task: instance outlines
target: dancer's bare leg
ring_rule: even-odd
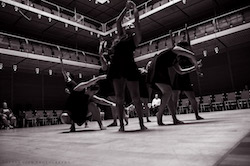
[[[127,81],[127,86],[130,93],[130,95],[132,99],[133,103],[135,106],[139,120],[139,122],[141,130],[143,130],[148,129],[144,126],[143,119],[143,115],[142,104],[140,98],[139,86],[139,82],[137,81]]]
[[[166,106],[168,106],[169,111],[170,110],[173,120],[173,123],[176,124],[184,123],[180,121],[176,118],[176,112],[174,108],[175,107],[172,98],[170,101],[170,99],[172,95],[172,89],[169,85],[161,83],[156,83],[156,84],[161,91],[162,93],[162,99],[161,97],[162,101],[160,107],[159,105],[159,110],[157,114],[157,121],[158,125],[164,125],[164,123],[162,121],[163,112],[164,112]]]
[[[97,122],[101,130],[105,130],[107,128],[105,127],[104,127],[101,120],[100,111],[95,103],[91,102],[90,102],[88,106],[88,110],[92,113],[92,120],[98,121]]]
[[[119,131],[123,131],[125,130],[124,127],[123,119],[124,113],[124,104],[125,88],[126,82],[124,81],[127,81],[123,78],[119,79],[115,79],[114,78],[113,83],[116,99],[116,108],[118,115],[118,116],[120,123],[120,127]]]
[[[151,122],[149,119],[149,117],[150,113],[148,105],[148,98],[141,98],[142,103],[144,103],[145,111],[146,118],[147,122]]]
[[[193,91],[184,91],[185,94],[188,98],[191,104],[192,108],[193,109],[195,114],[196,120],[201,120],[205,118],[200,117],[198,113],[198,104],[195,98],[195,95]]]

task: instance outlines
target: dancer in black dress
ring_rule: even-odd
[[[141,36],[138,11],[134,2],[127,0],[125,8],[118,17],[117,22],[117,26],[118,36],[114,41],[112,46],[114,53],[112,58],[108,75],[108,79],[112,79],[116,97],[117,110],[120,122],[120,127],[119,131],[124,131],[123,114],[124,110],[125,88],[127,84],[127,86],[131,97],[134,104],[136,108],[137,113],[141,130],[148,129],[144,126],[143,119],[142,104],[140,100],[139,83],[139,72],[136,64],[134,60],[133,53],[139,44],[141,40]],[[133,33],[132,29],[126,30],[122,27],[122,21],[126,13],[129,9],[133,9],[135,20],[134,24],[135,28]]]
[[[108,48],[107,43],[103,38],[101,38],[99,47],[99,51],[101,66],[101,70],[100,68],[99,74],[107,74],[109,69],[111,57],[110,57],[112,53],[111,52]],[[100,88],[98,95],[104,97],[113,102],[115,102],[115,94],[114,89],[112,83],[112,81],[108,79],[104,79],[106,80],[102,80],[99,82]],[[111,107],[113,122],[106,127],[111,127],[118,126],[117,121],[118,115],[116,107]],[[128,124],[128,116],[126,116],[126,112],[124,110],[124,119],[126,123],[127,126]]]
[[[198,120],[202,120],[203,118],[199,116],[198,111],[198,104],[195,98],[195,96],[192,85],[190,80],[190,76],[189,73],[181,75],[181,74],[176,73],[174,80],[173,87],[173,96],[172,98],[175,105],[175,108],[177,108],[177,106],[180,94],[182,92],[187,96],[191,104],[193,110],[195,114],[196,119]],[[179,62],[181,66],[186,67],[190,65],[190,60],[185,57],[181,57]],[[184,43],[183,41],[182,43],[178,44],[179,46],[184,44]],[[188,45],[188,43],[187,43],[184,45]]]
[[[182,92],[187,96],[189,101],[190,101],[192,108],[195,114],[196,120],[202,120],[203,118],[199,116],[198,109],[198,104],[195,98],[195,94],[190,80],[190,75],[189,73],[181,75],[181,74],[176,73],[174,80],[173,87],[173,96],[172,98],[175,105],[175,111],[177,107],[180,94]],[[177,42],[177,46],[180,46],[191,51],[192,51],[190,43],[190,39],[187,28],[187,24],[184,26],[186,27],[185,34],[186,40],[183,40],[178,43]],[[192,66],[192,63],[190,63],[189,59],[185,57],[181,57],[179,63],[182,67],[188,67]],[[174,39],[172,38],[172,34],[170,34],[172,41],[173,46],[175,43]],[[198,69],[198,71],[197,75],[200,76],[202,76],[202,74]],[[201,61],[198,62],[200,66],[201,68]]]
[[[180,124],[184,122],[178,120],[176,117],[176,112],[175,112],[173,100],[170,100],[170,99],[172,95],[172,85],[169,72],[169,68],[172,67],[174,68],[174,71],[180,74],[183,74],[191,72],[197,69],[198,65],[196,60],[193,55],[194,55],[194,53],[181,47],[177,46],[173,48],[164,50],[153,58],[151,65],[149,69],[149,80],[148,80],[153,88],[158,88],[161,90],[162,94],[162,101],[157,114],[157,121],[158,125],[165,125],[162,121],[163,112],[164,112],[166,105],[167,105],[171,113],[173,119],[173,123],[176,124]],[[186,68],[181,68],[181,67],[178,62],[181,55],[186,57],[189,58],[193,65],[192,67]]]
[[[97,81],[104,79],[106,79],[106,75],[102,75],[89,80],[90,81],[82,82],[78,84],[66,73],[63,67],[63,64],[62,57],[60,57],[62,68],[62,72],[66,83],[67,91],[69,95],[66,105],[67,113],[63,113],[61,116],[62,123],[71,124],[71,128],[70,130],[71,132],[75,131],[75,123],[80,126],[88,120],[92,119],[97,121],[101,130],[107,129],[102,124],[100,115],[100,111],[96,104],[97,103],[105,105],[114,106],[116,104],[105,99],[99,97],[95,95],[98,92],[99,88],[96,84]]]

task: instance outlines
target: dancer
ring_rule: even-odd
[[[102,130],[107,129],[102,124],[100,115],[100,111],[97,106],[96,103],[105,105],[114,106],[115,106],[115,103],[109,101],[99,97],[95,95],[98,91],[99,88],[96,84],[97,81],[104,79],[106,79],[106,75],[102,75],[91,79],[88,81],[77,84],[76,83],[72,78],[72,76],[68,75],[65,71],[63,67],[63,64],[62,57],[60,56],[62,71],[64,78],[66,83],[67,91],[69,95],[66,105],[67,113],[63,113],[61,116],[62,123],[71,124],[70,132],[74,132],[75,130],[75,123],[80,126],[85,122],[90,119],[95,120],[97,121],[100,128]]]
[[[107,46],[107,41],[103,40],[103,38],[100,40],[99,51],[101,66],[101,68],[99,72],[99,74],[107,74],[109,69],[110,61],[111,57],[109,57],[109,50]],[[103,80],[102,80],[99,82],[100,88],[98,95],[104,97],[113,102],[115,102],[115,95],[113,86],[111,81],[107,79]],[[117,121],[118,115],[116,107],[111,107],[113,122],[106,127],[113,127],[118,126]],[[126,123],[127,126],[128,124],[128,117],[126,114],[125,109],[124,111],[124,119]]]
[[[139,80],[140,93],[141,101],[143,105],[143,109],[146,117],[146,121],[148,122],[152,122],[151,121],[149,118],[150,114],[150,110],[149,109],[148,104],[150,101],[149,102],[149,97],[151,94],[151,90],[148,84],[147,83],[147,74],[148,72],[146,68],[144,67],[140,67],[142,68],[139,68],[140,73]]]
[[[164,50],[153,58],[150,68],[149,73],[149,82],[151,83],[152,87],[157,87],[161,90],[162,94],[162,101],[157,114],[157,121],[158,125],[166,125],[162,122],[162,118],[165,107],[167,106],[171,113],[173,119],[173,123],[176,124],[182,124],[183,122],[177,119],[174,105],[173,101],[169,99],[172,97],[172,86],[169,72],[169,68],[172,67],[174,68],[174,71],[180,74],[183,74],[191,72],[197,69],[198,65],[196,60],[193,55],[194,55],[194,53],[179,46],[172,47],[174,48]],[[181,67],[178,62],[181,55],[186,57],[189,58],[193,65],[192,67],[186,68],[181,68]]]
[[[138,116],[141,130],[148,129],[144,126],[143,119],[142,104],[140,100],[139,83],[139,72],[136,64],[133,57],[133,52],[141,41],[141,36],[138,11],[134,2],[128,0],[125,7],[118,17],[117,22],[117,28],[118,34],[117,38],[113,41],[112,47],[114,54],[112,58],[108,75],[108,79],[112,79],[116,97],[116,101],[119,119],[120,123],[120,127],[119,131],[124,131],[123,115],[124,109],[125,88],[127,85],[131,97],[136,109]],[[122,26],[122,21],[126,13],[129,9],[133,9],[134,13],[135,20],[134,24],[135,28],[134,27],[134,32],[130,29],[125,30]]]
[[[178,102],[181,91],[182,92],[187,96],[189,101],[190,101],[192,108],[195,114],[196,120],[201,120],[205,118],[200,117],[198,113],[198,104],[195,98],[195,94],[193,90],[192,83],[191,85],[190,77],[189,73],[181,75],[181,74],[176,73],[174,80],[173,87],[173,97],[172,97],[175,107],[175,111],[177,108]],[[192,51],[190,43],[190,38],[187,29],[187,23],[185,26],[186,32],[185,30],[185,35],[187,39],[187,40],[180,41],[177,45],[189,50]],[[189,60],[189,59],[185,57],[181,57],[179,63],[181,66],[186,67],[192,65]],[[175,44],[174,39],[173,39],[171,34],[170,34],[172,41],[173,45]]]

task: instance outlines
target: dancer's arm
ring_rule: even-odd
[[[61,67],[61,71],[63,75],[65,82],[69,82],[73,80],[69,77],[64,69],[64,64],[63,63],[62,56],[60,53],[59,58],[60,56]]]
[[[97,81],[101,80],[106,79],[107,75],[101,75],[96,77],[95,77],[85,82],[82,82],[77,85],[74,89],[74,91],[81,91],[96,83]]]
[[[106,99],[99,97],[95,95],[94,94],[92,100],[97,103],[102,105],[111,106],[115,107],[117,105],[115,103]]]
[[[103,56],[109,54],[105,52],[101,54],[100,55],[100,59],[101,67],[103,71],[107,71],[108,67],[108,63],[105,57]]]
[[[178,63],[173,66],[173,67],[176,72],[181,75],[186,74],[192,72],[196,70],[196,67],[194,66],[187,68],[182,68]]]
[[[142,35],[141,37],[141,32],[139,18],[139,13],[137,7],[136,9],[136,4],[134,2],[130,1],[130,4],[134,5],[133,6],[135,21],[134,26],[135,24],[135,36],[133,37],[134,39],[135,46],[137,47],[141,41]]]
[[[127,1],[126,4],[126,6],[122,11],[118,17],[116,21],[117,29],[119,37],[120,36],[124,35],[123,34],[122,22],[124,17],[125,16],[127,11],[129,10],[130,6],[129,1]]]
[[[184,56],[190,59],[192,63],[193,63],[195,67],[199,67],[198,66],[197,62],[194,56],[194,53],[188,50],[178,46],[176,46],[173,48],[173,52],[177,54],[179,57],[179,55]]]

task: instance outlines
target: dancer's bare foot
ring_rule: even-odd
[[[157,124],[160,126],[164,126],[165,125],[162,121],[162,115],[161,117],[158,113],[156,114],[157,120]]]
[[[124,119],[126,123],[125,125],[127,126],[128,124],[128,118],[124,117],[126,118]]]
[[[174,125],[183,124],[184,124],[184,122],[177,119],[174,121]]]
[[[121,132],[124,132],[125,130],[124,126],[121,126],[119,130],[117,131]]]
[[[149,129],[145,126],[143,124],[141,127],[142,132],[144,130],[145,130]]]
[[[205,119],[199,116],[196,116],[196,120],[202,120]]]
[[[107,128],[108,127],[102,126],[100,126],[100,130],[106,130]]]
[[[110,124],[106,127],[113,127],[117,126],[117,122],[114,122]]]
[[[70,132],[75,132],[76,131],[75,126],[76,125],[71,125],[70,130]]]

